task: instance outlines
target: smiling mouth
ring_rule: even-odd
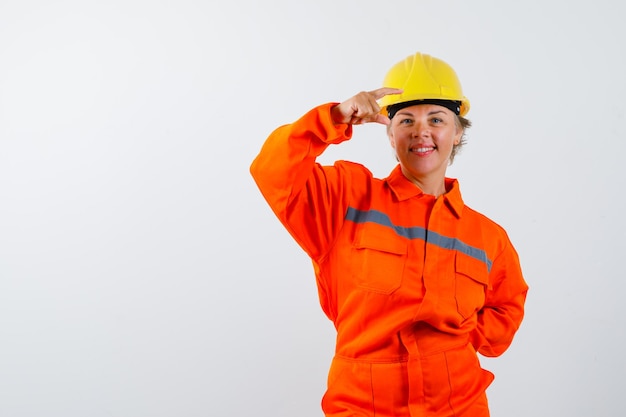
[[[428,147],[410,148],[410,150],[411,152],[419,154],[426,154],[431,152],[435,150],[437,148],[434,146],[430,146],[432,147]]]

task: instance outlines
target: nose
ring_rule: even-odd
[[[421,137],[426,138],[430,137],[430,126],[426,123],[418,121],[416,121],[414,125],[413,136],[413,137],[417,138]]]

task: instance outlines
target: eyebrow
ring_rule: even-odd
[[[445,111],[441,110],[433,110],[428,113],[428,115],[432,115],[440,113],[446,114]],[[415,116],[413,114],[407,111],[403,111],[401,110],[397,113],[398,115],[402,114],[411,116]]]

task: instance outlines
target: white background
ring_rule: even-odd
[[[493,416],[626,416],[624,392],[626,318],[624,272],[624,170],[626,94],[625,8],[620,0],[495,2],[477,1],[266,0],[198,1],[186,0],[28,1],[0,0],[0,417],[321,416],[320,402],[334,345],[333,327],[319,308],[311,264],[264,203],[247,170],[271,129],[294,120],[316,104],[347,99],[358,91],[377,88],[390,66],[418,50],[442,58],[456,68],[471,103],[468,144],[448,173],[460,179],[466,203],[504,225],[518,250],[530,289],[525,320],[510,350],[500,358],[481,361],[497,378],[488,391]],[[363,162],[378,176],[386,176],[395,163],[382,126],[358,126],[353,141],[329,150],[324,161],[342,158]]]

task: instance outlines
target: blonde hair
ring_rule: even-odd
[[[456,126],[463,131],[461,138],[458,144],[454,145],[450,155],[449,166],[453,163],[454,158],[461,149],[466,142],[465,135],[466,129],[471,128],[471,121],[461,116],[456,115],[455,122]]]

